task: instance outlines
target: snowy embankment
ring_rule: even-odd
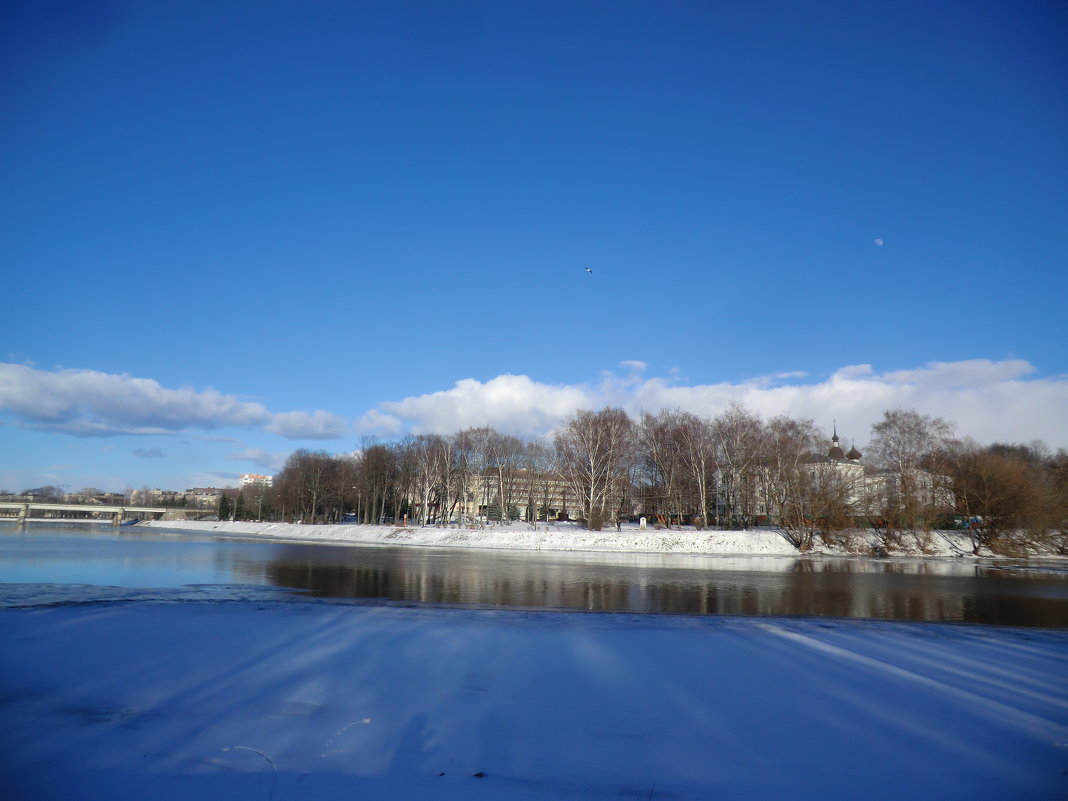
[[[538,524],[536,528],[522,523],[474,528],[373,525],[320,525],[277,523],[189,521],[144,521],[138,526],[202,532],[210,534],[359,545],[398,545],[523,550],[647,553],[683,553],[721,555],[797,556],[800,552],[779,529],[765,528],[734,531],[681,529],[642,529],[634,525],[625,525],[622,530],[588,531],[573,523]],[[971,555],[971,545],[964,532],[933,531],[924,547],[906,548],[896,555],[919,555],[940,557]],[[876,537],[872,532],[858,532],[855,537],[860,548],[852,552],[870,553]],[[851,551],[826,547],[816,549],[813,553],[842,555]]]
[[[572,523],[539,524],[536,529],[528,524],[490,525],[476,528],[363,525],[315,525],[278,523],[179,521],[149,521],[137,525],[163,528],[201,531],[207,533],[363,545],[403,545],[521,550],[632,552],[680,552],[687,553],[793,555],[798,552],[777,530],[699,532],[644,529],[629,525],[621,532],[611,529],[588,531]]]
[[[712,618],[419,609],[313,602],[283,603],[264,597],[252,602],[125,602],[64,604],[0,610],[0,636],[8,645],[0,662],[0,729],[6,797],[32,800],[268,801],[364,799],[474,801],[624,798],[657,799],[951,799],[1063,799],[1068,791],[1068,631],[831,620]]]

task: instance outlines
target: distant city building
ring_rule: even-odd
[[[165,505],[174,506],[186,503],[187,499],[187,493],[157,488],[144,488],[137,490],[132,490],[129,495],[130,503],[147,506],[154,506]]]
[[[273,484],[273,476],[258,474],[242,474],[240,481],[241,489],[248,487],[261,487],[270,488]]]
[[[221,489],[213,487],[194,487],[186,490],[184,494],[187,500],[188,505],[192,508],[207,509],[213,509],[218,505],[219,495],[223,492]]]
[[[194,487],[186,490],[185,492],[187,496],[211,498],[217,498],[219,494],[223,492],[223,489],[212,487]]]

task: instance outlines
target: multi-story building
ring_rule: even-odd
[[[241,490],[250,487],[260,487],[269,488],[273,486],[273,476],[258,474],[242,474],[240,481]]]
[[[512,470],[502,477],[492,471],[474,474],[469,478],[461,500],[455,503],[450,499],[450,508],[442,510],[440,487],[428,494],[427,519],[442,522],[488,521],[501,519],[536,520],[567,520],[575,517],[581,513],[581,503],[570,483],[558,473]],[[423,500],[417,492],[408,495],[411,520],[420,520]]]
[[[217,507],[219,502],[219,497],[224,490],[213,487],[196,487],[187,489],[185,493],[188,505],[193,508],[209,510]]]

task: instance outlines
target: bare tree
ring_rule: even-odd
[[[815,515],[809,503],[816,476],[808,464],[821,438],[812,419],[797,419],[782,415],[770,419],[766,425],[765,452],[757,467],[761,472],[760,486],[765,509],[774,511],[792,543],[801,550],[810,550],[813,544]]]
[[[607,408],[597,412],[582,409],[566,420],[553,439],[563,473],[579,500],[582,515],[588,529],[599,530],[609,518],[608,506],[619,499],[612,497],[612,491],[628,476],[633,454],[633,423],[622,409]]]
[[[485,464],[481,442],[485,429],[465,429],[456,434],[454,440],[454,455],[456,490],[462,516],[470,504],[475,504],[477,508],[485,483],[483,479]],[[488,504],[489,500],[484,498],[484,503]]]
[[[356,484],[359,467],[357,459],[351,455],[338,456],[335,472],[337,512],[337,518],[339,522],[343,519],[347,509],[351,509],[356,497]]]
[[[459,439],[457,435],[434,437],[434,457],[432,461],[434,472],[432,479],[434,490],[432,505],[434,512],[434,521],[440,524],[451,521],[455,512],[462,499],[464,482],[463,469],[463,454],[459,446]]]
[[[482,511],[487,510],[492,500],[491,493],[491,483],[487,477],[489,470],[487,452],[489,447],[486,441],[493,431],[487,427],[465,429],[458,434],[458,447],[462,452],[461,460],[466,469],[466,500],[475,505],[477,515]]]
[[[499,519],[503,522],[511,520],[518,501],[522,455],[525,444],[516,437],[493,432],[486,440],[488,448],[486,453],[487,465],[495,479],[498,505],[500,513]]]
[[[718,468],[717,441],[712,422],[689,413],[681,413],[679,417],[678,435],[676,439],[682,464],[696,497],[697,513],[702,527],[709,527],[709,511],[715,500],[715,476]]]
[[[751,522],[756,494],[756,464],[764,449],[764,427],[760,418],[733,402],[727,410],[712,421],[713,432],[717,442],[722,505],[727,516],[726,524],[747,527]]]
[[[873,437],[868,450],[888,472],[884,504],[889,533],[912,528],[928,531],[938,515],[947,511],[940,502],[939,485],[933,475],[922,468],[930,463],[930,457],[944,448],[953,431],[952,426],[942,419],[920,414],[914,410],[896,409],[884,412],[883,419],[872,427]]]
[[[469,450],[469,459],[480,479],[482,502],[488,517],[504,521],[508,520],[518,498],[522,457],[524,443],[516,437],[502,434],[489,427],[481,427],[461,432]]]
[[[864,495],[864,478],[862,470],[844,470],[832,461],[815,461],[802,468],[802,487],[806,516],[800,525],[810,531],[817,531],[826,544],[834,544],[842,536],[841,532],[852,527]],[[849,544],[849,539],[847,534],[840,544]]]
[[[636,430],[638,451],[637,456],[645,481],[643,510],[663,515],[666,523],[670,528],[673,512],[681,515],[683,511],[682,497],[685,480],[685,465],[682,458],[680,437],[682,424],[682,412],[675,410],[662,410],[656,414],[642,413]]]
[[[418,435],[407,441],[405,447],[413,468],[413,483],[419,498],[419,525],[426,526],[431,516],[432,500],[437,500],[436,496],[440,496],[442,489],[440,482],[443,471],[441,463],[443,457],[442,438],[438,435]]]
[[[466,460],[459,435],[455,434],[438,438],[439,457],[437,461],[439,472],[437,482],[440,488],[441,498],[440,522],[447,523],[453,520],[458,508],[462,508],[466,493]]]
[[[543,515],[548,522],[550,506],[555,500],[559,483],[558,466],[555,450],[542,441],[532,441],[526,443],[522,456],[523,468],[526,474],[527,516],[528,522],[535,522]]]
[[[409,436],[394,447],[396,470],[394,477],[392,517],[395,522],[400,521],[406,517],[411,520],[412,514],[413,499],[418,496],[417,486],[420,472],[417,455],[412,445],[414,437]]]
[[[938,465],[952,477],[958,509],[970,534],[973,554],[985,546],[1000,552],[1015,555],[1027,555],[1028,549],[1053,545],[1052,533],[1063,525],[1063,499],[1058,493],[1054,458],[1043,448],[1031,446],[1011,446],[998,443],[985,447],[969,440],[951,444],[938,456]]]
[[[333,475],[335,466],[334,458],[322,451],[314,452],[299,448],[290,455],[275,481],[283,507],[288,509],[293,517],[306,522],[315,522],[324,516],[327,497],[334,485]]]
[[[396,492],[395,481],[397,473],[397,458],[394,450],[383,444],[372,444],[364,449],[360,461],[360,471],[358,483],[363,523],[376,523],[385,518],[387,505]]]

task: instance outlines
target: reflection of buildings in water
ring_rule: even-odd
[[[322,563],[306,556],[300,559],[284,556],[269,565],[267,572],[272,581],[282,586],[305,589],[318,596],[359,598],[437,604],[461,604],[504,607],[609,610],[628,609],[631,603],[629,581],[603,577],[589,577],[586,567],[527,562],[521,565],[510,559],[457,558],[458,554],[397,551],[374,555],[372,563],[361,560],[369,555],[363,551],[353,554],[350,564]]]
[[[301,549],[283,554],[268,566],[267,573],[276,584],[309,590],[315,595],[336,597],[373,598],[424,603],[467,604],[497,606],[613,609],[625,607],[627,582],[590,576],[585,567],[519,560],[484,554],[473,555],[396,549],[377,551],[362,549],[352,552],[345,563],[321,561]]]
[[[869,563],[865,565],[858,560],[849,560],[839,564],[824,564],[816,571],[795,573],[788,577],[783,604],[787,614],[899,620],[964,620],[964,599],[973,591],[968,580],[926,571],[916,565]]]
[[[314,595],[420,603],[508,608],[703,614],[820,616],[850,618],[992,622],[1028,625],[1027,608],[1045,608],[1035,619],[1062,621],[1045,625],[1068,625],[1068,593],[1061,582],[1059,594],[1047,599],[1025,598],[1008,606],[990,593],[991,580],[980,575],[974,563],[844,559],[840,558],[776,560],[776,571],[644,566],[598,563],[596,559],[501,552],[462,552],[428,549],[331,549],[330,555],[321,555],[319,546],[294,546],[266,565],[265,574],[274,584],[311,591]]]
[[[393,550],[371,554],[361,549],[350,554],[348,564],[318,561],[305,552],[285,554],[268,566],[267,574],[273,583],[305,589],[318,596],[383,599],[427,603],[457,603],[506,608],[717,614],[823,614],[847,616],[877,616],[887,605],[871,593],[858,592],[857,576],[831,569],[832,565],[797,559],[794,571],[771,574],[755,571],[654,569],[638,570],[592,564],[525,559],[511,555],[442,553],[425,551]]]

